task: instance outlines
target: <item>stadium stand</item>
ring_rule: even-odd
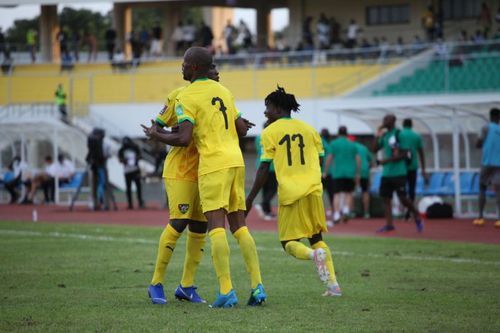
[[[387,85],[384,89],[374,92],[374,96],[380,96],[412,94],[460,93],[471,92],[475,92],[496,91],[500,90],[500,55],[498,52],[498,44],[464,47],[456,47],[448,59],[433,59],[426,67],[418,69],[411,75],[402,77],[398,82]]]
[[[168,92],[186,83],[179,74],[180,62],[177,60],[154,63],[146,63],[135,69],[124,72],[113,73],[109,64],[77,64],[70,73],[60,73],[60,66],[47,64],[39,65],[20,65],[10,77],[0,77],[0,86],[10,87],[0,92],[0,104],[52,102],[55,87],[61,82],[70,97],[71,104],[111,103],[123,103],[134,102],[138,103],[163,101]],[[242,100],[263,98],[269,90],[274,89],[277,81],[284,83],[300,97],[325,96],[339,95],[376,76],[392,68],[396,64],[353,64],[325,65],[308,67],[252,68],[237,68],[226,71],[221,75],[221,83],[231,87],[235,98]]]

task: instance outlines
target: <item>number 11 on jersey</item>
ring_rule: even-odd
[[[287,161],[289,166],[293,165],[292,164],[291,143],[297,139],[298,139],[298,146],[300,150],[300,161],[303,166],[305,163],[304,152],[304,148],[305,146],[303,140],[303,136],[299,133],[291,135],[287,134],[279,141],[279,145],[282,145],[286,143],[287,155]]]

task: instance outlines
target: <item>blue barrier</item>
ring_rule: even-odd
[[[455,194],[455,184],[454,173],[450,171],[437,171],[431,173],[429,183],[426,187],[424,178],[420,172],[417,174],[416,189],[416,194],[420,196],[434,195],[451,196]],[[470,196],[479,194],[479,173],[474,171],[462,171],[460,174],[460,189],[461,195],[466,195]],[[372,175],[372,179],[370,191],[372,193],[378,193],[382,176],[382,172],[377,172]],[[487,194],[488,196],[495,195],[490,190]]]
[[[375,194],[379,193],[380,183],[381,183],[382,173],[381,171],[376,171],[372,176],[370,192],[374,194]]]
[[[429,184],[429,186],[425,192],[422,194],[427,195],[438,195],[442,194],[443,190],[443,186],[446,173],[442,172],[433,172],[431,176]]]
[[[79,172],[76,172],[71,179],[70,182],[62,184],[60,187],[61,188],[70,189],[74,189],[78,188],[83,180],[84,174],[83,170]]]

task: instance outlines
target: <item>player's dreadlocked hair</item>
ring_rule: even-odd
[[[284,88],[283,88],[278,85],[276,90],[268,95],[265,99],[265,104],[270,103],[289,112],[291,111],[298,112],[300,106],[297,102],[294,95],[286,92]]]

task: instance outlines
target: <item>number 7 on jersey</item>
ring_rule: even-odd
[[[226,111],[227,109],[223,101],[220,97],[213,97],[211,103],[211,104],[215,106],[218,101],[219,103],[219,111],[221,111],[223,115],[225,123],[225,128],[227,131],[228,127],[228,119]]]

